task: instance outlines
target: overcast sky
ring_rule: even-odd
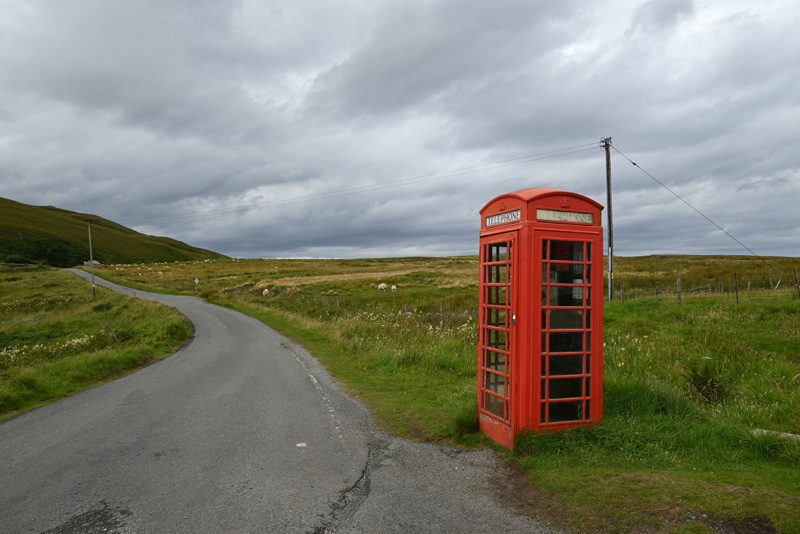
[[[22,202],[96,214],[148,234],[167,236],[235,257],[367,257],[477,254],[479,210],[495,196],[527,187],[553,187],[581,193],[606,205],[605,158],[600,139],[611,136],[615,255],[680,254],[746,254],[750,253],[623,157],[621,152],[759,255],[800,256],[800,3],[795,1],[587,0],[345,0],[237,1],[215,0],[0,0],[0,196]]]

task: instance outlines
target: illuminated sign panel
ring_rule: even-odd
[[[521,210],[516,210],[514,211],[500,214],[492,216],[486,218],[485,226],[488,227],[496,225],[501,224],[519,221],[521,220]]]
[[[545,209],[537,209],[537,219],[547,221],[578,223],[593,224],[593,215],[590,213],[560,211]]]

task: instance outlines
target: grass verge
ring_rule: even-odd
[[[154,302],[129,298],[99,286],[93,299],[90,285],[71,273],[52,268],[38,267],[0,267],[0,402],[0,420],[10,417],[123,375],[147,363],[173,353],[191,334],[190,323],[176,310]]]

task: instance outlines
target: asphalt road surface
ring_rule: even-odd
[[[0,423],[0,533],[326,533],[391,533],[556,532],[531,518],[526,508],[513,500],[512,478],[491,450],[463,452],[453,448],[411,442],[377,432],[365,407],[341,392],[318,362],[308,352],[251,317],[195,298],[153,294],[118,286],[95,278],[98,283],[136,297],[155,300],[179,309],[195,325],[195,337],[175,354],[123,378]]]

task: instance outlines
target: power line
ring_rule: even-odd
[[[666,185],[651,174],[642,168],[635,162],[619,150],[612,144],[611,147],[634,166],[661,186],[713,225],[724,233],[758,259],[764,263],[777,273],[781,274],[777,269],[738,239],[687,201]]]
[[[597,143],[591,143],[534,154],[483,164],[437,172],[368,185],[361,186],[267,202],[255,204],[207,210],[121,221],[127,224],[160,220],[166,220],[195,217],[204,215],[241,212],[270,207],[307,202],[404,186],[492,170],[552,158],[588,151],[596,149]]]

